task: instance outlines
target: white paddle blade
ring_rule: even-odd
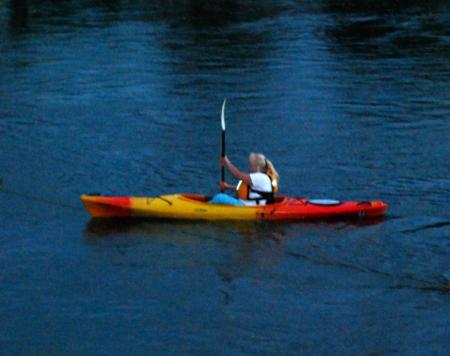
[[[225,98],[222,106],[221,117],[221,126],[223,131],[227,130],[226,129],[225,122],[225,110],[226,100]]]

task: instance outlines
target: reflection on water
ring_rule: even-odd
[[[185,221],[138,219],[91,219],[84,229],[85,242],[96,250],[101,246],[114,246],[123,252],[124,247],[128,252],[127,256],[122,254],[123,258],[134,260],[136,251],[142,252],[155,247],[151,242],[168,246],[172,246],[182,254],[176,257],[178,262],[187,259],[191,261],[212,264],[218,275],[228,282],[245,276],[256,268],[269,268],[281,263],[289,256],[302,256],[309,261],[329,261],[324,264],[336,264],[330,256],[315,256],[315,252],[308,247],[306,251],[300,252],[286,252],[286,244],[288,239],[303,238],[297,234],[303,230],[321,232],[324,228],[337,233],[353,228],[362,228],[379,224],[384,219],[363,219],[332,220],[317,222],[286,223],[262,222],[241,222],[237,221],[221,222]],[[205,251],[200,247],[205,243],[215,248],[226,249],[230,254],[224,259],[215,259],[216,254],[209,250]],[[346,262],[350,267],[352,262]],[[143,264],[148,265],[149,260]],[[358,269],[357,264],[353,268]],[[168,262],[157,262],[165,264]]]
[[[96,250],[98,245],[109,245],[114,246],[121,251],[121,265],[131,260],[136,264],[136,255],[147,254],[152,254],[152,261],[141,261],[141,266],[157,264],[162,265],[172,265],[175,261],[161,261],[159,256],[155,257],[152,250],[156,247],[150,244],[150,240],[162,246],[172,246],[178,251],[176,257],[176,265],[205,265],[214,268],[218,276],[228,283],[236,279],[247,276],[256,268],[268,268],[282,261],[284,253],[283,241],[286,237],[286,226],[282,224],[271,224],[248,222],[199,222],[162,220],[156,221],[141,219],[128,220],[124,219],[93,219],[86,225],[85,234],[85,242]],[[118,258],[113,248],[111,258]],[[205,251],[204,244],[208,246]]]
[[[10,25],[11,32],[15,33],[19,33],[26,29],[29,16],[28,1],[26,0],[11,0],[11,6],[10,10],[11,12],[9,25]]]
[[[341,47],[335,49],[338,53],[342,50],[351,51],[352,54],[362,56],[368,59],[388,58],[428,57],[433,56],[433,61],[440,57],[445,60],[450,56],[450,46],[448,42],[449,2],[437,0],[435,1],[354,1],[348,2],[328,1],[325,8],[332,13],[333,22],[326,30],[327,35],[332,39],[332,45],[337,44]]]
[[[161,240],[168,243],[187,243],[197,241],[205,236],[209,238],[213,235],[212,240],[227,243],[230,236],[235,236],[232,241],[241,240],[250,243],[265,240],[271,240],[281,245],[286,236],[285,230],[288,225],[278,223],[250,222],[241,221],[229,222],[184,221],[160,219],[162,220],[136,219],[92,219],[86,224],[85,231],[85,239],[87,243],[93,243],[98,240],[109,239],[113,238],[117,241],[122,238],[125,242],[127,238],[133,239],[137,237],[145,239],[154,239]],[[184,232],[180,235],[180,231]]]
[[[128,219],[121,218],[115,219],[90,219],[85,228],[85,237],[87,241],[112,237],[129,236],[137,235],[147,237],[156,237],[160,236],[166,239],[170,240],[172,234],[176,234],[179,231],[185,231],[194,236],[199,235],[206,229],[213,229],[216,231],[222,231],[224,236],[239,234],[240,238],[250,241],[254,241],[267,239],[271,239],[278,242],[282,242],[286,236],[286,229],[291,229],[297,226],[308,226],[317,227],[325,225],[332,227],[338,230],[345,228],[349,226],[361,227],[379,224],[386,221],[386,217],[364,218],[363,219],[355,218],[341,218],[316,221],[284,222],[263,222],[229,221],[220,222],[208,221],[194,221],[161,219],[155,220],[142,218]]]
[[[368,58],[404,58],[410,56],[429,56],[433,54],[444,58],[448,58],[450,49],[446,37],[448,36],[447,32],[448,18],[443,18],[440,22],[435,22],[435,16],[431,16],[412,19],[409,17],[395,16],[390,18],[377,16],[345,16],[341,17],[337,16],[335,20],[335,24],[328,29],[327,33],[333,40],[343,48],[352,52]]]

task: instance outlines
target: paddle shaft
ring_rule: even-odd
[[[225,158],[226,153],[225,148],[225,134],[226,130],[225,119],[225,111],[226,99],[224,99],[221,112],[221,118],[222,138],[222,150],[221,155],[222,159]],[[221,171],[221,182],[225,183],[225,168],[222,164]],[[221,192],[223,193],[225,189],[223,188],[221,183]]]
[[[224,158],[226,153],[225,146],[225,130],[222,130],[222,144],[221,157]],[[224,182],[225,182],[225,168],[223,165],[221,168],[221,181]],[[221,190],[222,194],[224,191],[224,190],[222,187]]]

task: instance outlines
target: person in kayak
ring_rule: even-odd
[[[275,202],[275,195],[278,190],[279,175],[275,169],[273,163],[260,153],[251,153],[249,157],[249,163],[250,173],[245,173],[241,171],[231,163],[227,156],[221,159],[221,165],[227,168],[230,172],[239,182],[236,187],[225,182],[221,182],[221,186],[222,190],[229,189],[236,189],[237,198],[234,198],[227,194],[223,193],[216,194],[210,202],[214,204],[239,205],[263,205],[270,204]]]

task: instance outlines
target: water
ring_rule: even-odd
[[[252,1],[181,1],[141,3],[121,1],[63,3],[25,0],[4,2],[0,12],[0,170],[4,188],[0,196],[0,286],[0,349],[6,354],[242,353],[392,353],[447,354],[450,335],[449,281],[450,115],[450,11],[447,1],[378,1],[260,2]],[[263,224],[136,221],[132,222],[91,222],[78,199],[85,192],[130,195],[190,192],[215,193],[218,188],[219,120],[221,101],[227,97],[228,156],[239,166],[244,168],[249,151],[263,151],[273,160],[281,176],[282,194],[343,199],[382,199],[391,205],[387,219],[373,224],[343,222],[327,223]]]

